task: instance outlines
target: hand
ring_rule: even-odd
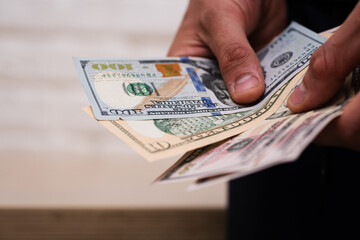
[[[286,5],[284,0],[263,0],[191,0],[186,13],[168,54],[170,56],[181,56],[216,57],[219,63],[221,72],[230,94],[234,101],[243,104],[254,102],[263,94],[265,87],[264,79],[260,63],[253,49],[258,49],[264,46],[285,28],[287,21],[287,14]]]
[[[316,108],[327,102],[330,98],[334,96],[341,86],[346,77],[356,65],[360,64],[360,3],[358,3],[347,19],[334,35],[322,46],[314,53],[310,61],[309,69],[304,77],[303,82],[295,90],[289,98],[288,103],[288,107],[294,112],[301,112]],[[360,93],[358,93],[345,108],[342,115],[330,123],[318,137],[315,142],[323,145],[338,146],[345,147],[360,151]]]

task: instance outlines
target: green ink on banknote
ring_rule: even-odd
[[[127,87],[127,91],[131,94],[137,96],[148,96],[152,94],[153,90],[150,86],[144,83],[138,82],[134,83],[130,83]]]

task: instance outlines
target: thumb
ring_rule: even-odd
[[[288,99],[288,107],[294,112],[301,112],[319,107],[333,97],[342,85],[345,78],[350,72],[360,61],[360,4],[359,2],[355,8],[344,23],[334,35],[322,46],[316,51],[311,58],[309,68],[304,77],[303,81],[294,91]]]
[[[226,38],[227,42],[218,42],[214,44],[218,45],[214,47],[213,51],[219,62],[220,69],[229,92],[234,101],[243,104],[254,102],[264,93],[265,88],[265,84],[260,63],[254,51],[251,47],[244,33],[238,32],[236,37],[232,38]]]
[[[265,87],[264,79],[260,63],[247,38],[245,17],[237,11],[232,10],[228,10],[226,15],[211,12],[211,14],[206,14],[203,21],[206,25],[206,33],[203,39],[217,58],[221,72],[230,94],[234,101],[243,104],[254,102],[263,94]]]

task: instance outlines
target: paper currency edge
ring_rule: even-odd
[[[285,99],[302,75],[307,71],[307,67],[297,74],[290,80],[289,80],[288,84],[283,91],[286,91],[286,94],[281,94],[277,100],[276,98],[275,106],[270,106],[271,112],[267,111],[256,119],[255,123],[251,123],[249,126],[243,125],[234,131],[231,130],[220,133],[215,139],[211,140],[211,138],[204,138],[195,142],[191,142],[191,148],[188,143],[185,147],[181,147],[177,149],[172,148],[172,151],[167,151],[156,153],[150,153],[143,149],[141,141],[135,138],[125,129],[121,129],[122,127],[115,122],[118,120],[97,120],[105,127],[112,132],[148,161],[150,162],[186,153],[191,150],[205,146],[209,144],[215,143],[227,138],[234,136],[243,132],[250,128],[258,122],[264,120],[272,114],[279,106]],[[82,109],[96,120],[93,112],[90,106]],[[323,33],[319,35],[329,38],[333,33]],[[79,63],[80,58],[72,58],[77,66]],[[130,137],[131,142],[128,141]],[[79,70],[78,65],[77,70]]]

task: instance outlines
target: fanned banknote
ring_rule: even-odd
[[[302,72],[289,81],[272,96],[264,105],[257,109],[245,112],[216,116],[187,118],[179,119],[160,119],[137,121],[113,120],[99,121],[102,125],[121,139],[136,151],[149,161],[157,160],[173,156],[220,141],[241,133],[263,121],[274,113],[281,105],[286,97],[296,84],[300,78]],[[92,109],[88,107],[83,110],[93,116]]]
[[[359,91],[360,85],[359,68],[356,68],[350,76],[346,80],[342,90],[332,101],[327,107],[303,113],[297,114],[292,113],[286,106],[286,101],[274,114],[264,121],[240,135],[219,145],[211,146],[207,146],[188,153],[161,176],[157,181],[162,183],[194,179],[198,181],[189,188],[194,189],[216,183],[226,181],[250,174],[275,165],[296,160],[304,149],[308,146],[322,129],[332,120],[341,114],[348,101]]]
[[[325,42],[325,38],[294,22],[293,21],[281,34],[262,50],[257,53],[265,78],[265,91],[263,95],[254,105],[240,105],[233,102],[223,80],[216,62],[208,59],[187,57],[177,58],[151,59],[83,59],[73,58],[85,91],[89,99],[96,119],[101,120],[134,120],[180,118],[207,116],[215,116],[249,111],[259,109],[287,82],[308,65],[312,53]]]

